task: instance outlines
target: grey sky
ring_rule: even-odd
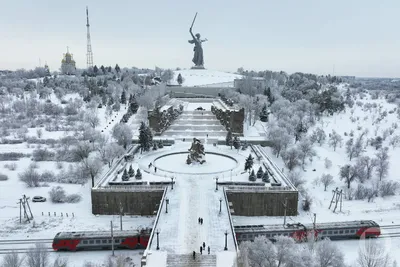
[[[224,1],[212,0],[191,1],[185,0],[159,0],[145,1],[122,0],[118,1],[90,0],[85,1],[77,0],[60,1],[52,0],[18,0],[10,1],[2,0],[0,12],[0,69],[32,68],[39,65],[39,57],[43,65],[46,60],[52,70],[59,69],[62,56],[68,45],[80,69],[86,67],[86,30],[85,5],[89,7],[94,64],[146,67],[181,68],[191,68],[192,46],[187,42],[190,38],[189,27],[196,11],[199,13],[193,30],[209,40],[204,45],[205,66],[210,69],[226,71],[234,71],[241,66],[247,69],[266,70],[283,70],[291,73],[297,71],[321,74],[332,74],[334,64],[336,74],[381,77],[400,77],[400,38],[397,30],[400,23],[400,0],[337,0],[333,1],[315,0],[268,0],[246,1],[228,0]]]

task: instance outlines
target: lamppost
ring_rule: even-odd
[[[227,229],[224,234],[225,234],[225,245],[224,249],[225,251],[228,250],[227,245],[227,236],[228,234]]]
[[[222,198],[219,199],[220,204],[219,209],[219,213],[221,214],[222,209],[221,211],[222,207]]]
[[[171,190],[175,189],[174,188],[173,185],[174,187],[174,177],[170,177],[171,181]]]
[[[156,249],[159,250],[159,233],[160,233],[158,228],[156,233],[157,237],[157,245]]]
[[[168,213],[168,209],[169,199],[167,198],[165,199],[166,203],[166,213]]]
[[[216,182],[216,189],[214,190],[218,191],[218,179],[220,178],[217,177],[215,178]]]

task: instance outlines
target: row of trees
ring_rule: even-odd
[[[255,238],[254,242],[242,242],[239,246],[239,256],[237,262],[237,267],[304,267],[345,267],[347,266],[344,260],[344,255],[334,243],[327,239],[316,242],[311,241],[303,246],[296,244],[291,237],[279,236],[276,237],[276,242],[273,243],[263,235]],[[391,261],[389,256],[382,245],[373,240],[366,240],[363,247],[359,249],[356,261],[350,266],[365,267],[397,267],[396,261]]]
[[[28,250],[25,254],[21,254],[16,251],[4,255],[2,260],[0,262],[0,267],[72,267],[73,265],[69,264],[67,259],[64,257],[58,257],[53,261],[50,257],[50,253],[46,247],[42,244],[37,244]],[[130,257],[126,255],[121,254],[113,258],[112,256],[106,258],[102,264],[97,264],[90,262],[86,262],[81,264],[80,266],[85,267],[135,267],[135,265]]]

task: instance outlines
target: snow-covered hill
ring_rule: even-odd
[[[184,80],[182,86],[208,86],[229,87],[233,87],[234,79],[241,78],[242,75],[212,70],[202,69],[204,70],[192,69],[186,69],[184,70],[180,70],[174,71],[174,77],[170,84],[174,85],[178,85],[177,78],[180,73]]]

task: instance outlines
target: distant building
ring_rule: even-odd
[[[266,88],[267,82],[265,78],[259,77],[252,77],[250,78],[252,82],[252,83],[255,88],[261,88],[259,89]],[[246,80],[246,78],[241,78],[243,79],[234,79],[234,86],[235,88],[239,88],[243,86],[243,84]]]
[[[75,74],[76,69],[75,62],[73,58],[73,56],[68,50],[68,46],[67,48],[67,53],[65,54],[63,54],[63,58],[61,64],[61,71],[63,74],[70,75]]]
[[[343,80],[341,81],[347,82],[351,82],[355,81],[356,77],[354,76],[338,76]]]

